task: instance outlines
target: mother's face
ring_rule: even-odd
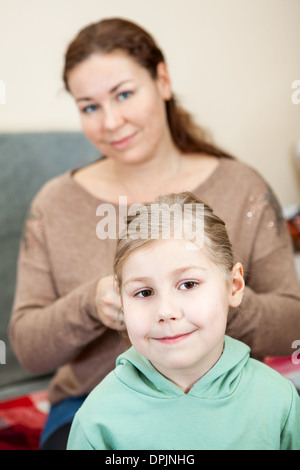
[[[70,72],[68,82],[70,90],[78,105],[80,113],[83,132],[99,150],[103,154],[123,163],[136,163],[150,159],[163,146],[169,131],[166,117],[165,100],[171,99],[171,89],[169,76],[165,64],[161,63],[157,67],[158,77],[154,80],[150,75],[147,70],[126,54],[120,51],[107,54],[94,54],[78,65]]]

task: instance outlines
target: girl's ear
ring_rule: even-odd
[[[240,304],[242,300],[245,286],[245,284],[243,276],[243,268],[241,263],[237,263],[233,266],[231,274],[230,295],[229,303],[230,307],[238,307]]]
[[[160,62],[157,66],[157,81],[160,92],[163,99],[167,101],[171,99],[172,97],[172,93],[170,76],[166,65],[164,62]]]

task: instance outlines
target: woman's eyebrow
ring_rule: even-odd
[[[113,87],[109,90],[109,94],[113,94],[120,86],[126,83],[131,82],[134,80],[132,79],[125,79],[118,83]],[[76,102],[85,101],[93,101],[93,98],[87,97],[81,97],[77,99],[76,98]]]
[[[84,97],[76,99],[76,102],[85,101],[93,101],[92,98]]]
[[[109,92],[110,93],[114,93],[119,87],[125,83],[130,82],[134,81],[132,80],[134,79],[127,79],[123,80],[113,87]]]

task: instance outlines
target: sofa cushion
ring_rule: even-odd
[[[32,379],[33,375],[23,369],[18,363],[10,346],[8,338],[8,325],[10,318],[16,281],[16,268],[20,241],[24,221],[32,199],[45,182],[54,177],[71,169],[87,164],[99,158],[99,152],[80,132],[44,132],[42,133],[10,133],[0,134],[0,260],[0,303],[1,307],[0,320],[0,340],[5,343],[5,364],[3,364],[3,347],[2,351],[2,361],[0,361],[0,396],[2,387]],[[38,378],[35,374],[34,378]]]

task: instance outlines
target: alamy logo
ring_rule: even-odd
[[[300,340],[295,340],[292,344],[291,348],[296,349],[294,348],[299,348],[294,352],[293,353],[291,357],[293,365],[299,365],[300,363]]]
[[[6,104],[6,87],[4,81],[0,80],[0,104]]]
[[[0,340],[0,364],[6,364],[6,346],[4,341]]]
[[[167,204],[152,203],[149,207],[142,204],[134,204],[127,208],[127,196],[120,196],[118,215],[115,206],[109,203],[101,204],[97,207],[96,213],[101,219],[97,224],[96,231],[97,237],[102,240],[107,239],[125,239],[129,238],[133,240],[142,239],[149,239],[153,240],[161,238],[164,239],[182,239],[195,242],[198,248],[202,248],[204,241],[204,204],[185,204],[183,210],[180,204],[174,204],[170,206]],[[126,220],[128,215],[133,216],[133,220],[126,226]],[[196,249],[192,244],[189,249]]]
[[[293,104],[299,104],[300,102],[300,80],[295,80],[292,84],[292,88],[295,89],[296,89],[292,94],[292,95],[291,99]]]

